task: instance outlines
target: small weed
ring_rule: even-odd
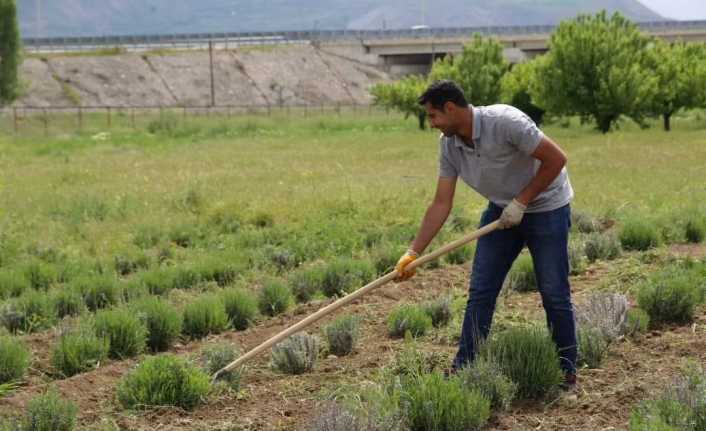
[[[107,339],[109,343],[109,357],[116,359],[122,359],[135,356],[143,351],[146,344],[147,334],[147,330],[144,324],[131,310],[125,309],[113,309],[111,310],[103,310],[96,313],[94,322],[95,332],[97,336]]]
[[[107,274],[100,274],[96,275],[91,275],[81,276],[75,279],[69,284],[69,288],[81,293],[86,307],[91,311],[93,311],[115,305],[119,302],[121,296],[117,279],[111,275]]]
[[[255,226],[259,228],[270,228],[274,226],[274,220],[273,216],[267,213],[263,212],[258,212],[251,218],[250,223]]]
[[[374,274],[374,270],[372,266],[369,262],[342,258],[332,262],[326,266],[322,290],[327,297],[343,296],[370,282]]]
[[[598,260],[613,260],[620,256],[622,249],[620,241],[617,236],[610,232],[602,233],[595,232],[587,236],[584,245],[585,254],[589,262],[594,262]]]
[[[404,383],[403,402],[406,407],[406,415],[412,430],[442,430],[455,431],[480,430],[487,421],[490,415],[490,402],[483,394],[476,390],[464,387],[458,379],[446,379],[439,372],[415,377]]]
[[[459,265],[464,264],[472,260],[475,252],[475,247],[472,245],[465,245],[454,250],[450,252],[445,256],[445,260],[450,264],[455,265]]]
[[[240,288],[232,288],[223,290],[220,294],[221,299],[225,307],[225,311],[228,316],[231,326],[237,330],[246,330],[254,321],[258,312],[258,299],[250,292]]]
[[[114,261],[114,269],[118,275],[125,276],[136,272],[142,270],[148,269],[151,264],[149,256],[144,251],[137,249],[139,250],[125,250],[120,253],[115,255],[113,259]]]
[[[25,273],[14,270],[0,270],[0,300],[19,296],[31,287],[31,284]]]
[[[210,380],[208,375],[192,364],[171,354],[165,354],[147,358],[135,369],[122,379],[117,388],[117,398],[122,405],[127,408],[143,409],[162,406],[175,406],[190,410],[202,403],[210,390]]]
[[[332,323],[324,328],[330,352],[337,356],[344,356],[350,354],[353,350],[358,341],[360,324],[358,318],[353,316],[348,315],[346,316],[341,316]]]
[[[432,326],[432,319],[425,311],[422,307],[415,305],[405,305],[395,308],[390,314],[388,320],[388,331],[391,336],[396,337],[403,337],[408,330],[414,337],[423,336]]]
[[[575,209],[572,209],[571,214],[572,223],[572,227],[577,231],[581,233],[588,233],[600,232],[601,224],[599,220],[589,213],[587,212]]]
[[[599,368],[607,354],[610,345],[609,341],[599,328],[588,326],[586,327],[579,327],[577,332],[578,352],[578,363],[589,368]]]
[[[660,233],[657,227],[646,220],[635,218],[629,218],[624,224],[620,232],[619,236],[622,247],[626,250],[633,250],[644,251],[656,247],[660,244]]]
[[[518,292],[522,292],[537,291],[537,282],[534,270],[533,261],[529,254],[521,254],[514,263],[508,274],[506,281],[509,288]]]
[[[497,363],[503,373],[518,385],[518,395],[523,398],[539,398],[555,390],[563,380],[563,374],[559,365],[559,356],[555,345],[546,328],[538,326],[514,327],[492,335],[482,343],[479,355],[489,361]]]
[[[83,297],[77,290],[69,287],[64,287],[51,290],[50,295],[57,318],[61,319],[67,316],[76,316],[82,313],[86,309]]]
[[[109,346],[109,342],[107,338],[99,337],[90,331],[84,328],[75,330],[68,331],[60,335],[54,347],[52,355],[52,364],[63,376],[68,377],[96,368],[108,355]]]
[[[228,326],[228,317],[226,313],[224,304],[219,297],[209,294],[200,297],[186,305],[183,311],[183,333],[192,339],[197,339],[202,338],[210,334],[216,334],[221,332]]]
[[[74,429],[78,408],[74,403],[63,399],[55,390],[51,390],[43,394],[38,395],[31,399],[27,404],[25,416],[22,421],[21,431],[70,431]]]
[[[286,374],[301,374],[313,370],[318,357],[319,345],[319,341],[317,337],[304,333],[297,333],[273,347],[271,355],[272,364],[275,369]]]
[[[626,334],[632,336],[646,332],[649,327],[650,319],[649,315],[643,310],[639,308],[632,308],[627,312]]]
[[[19,297],[7,301],[0,306],[0,323],[10,332],[24,331],[29,333],[49,327],[55,322],[55,313],[51,299],[46,293],[33,290],[29,290]]]
[[[21,340],[15,337],[0,335],[0,384],[14,383],[16,381],[22,379],[29,365],[30,356],[28,351]]]
[[[274,316],[283,313],[290,307],[293,302],[293,296],[289,287],[279,280],[268,280],[265,283],[259,294],[259,307],[260,311],[263,315]]]
[[[320,266],[311,266],[313,267],[299,269],[291,274],[288,280],[288,283],[297,301],[302,302],[307,302],[315,295],[320,292],[325,278],[325,274],[324,269]]]
[[[32,260],[24,266],[24,274],[29,283],[32,288],[39,290],[47,291],[51,285],[58,281],[58,271],[54,265],[38,260]]]
[[[458,376],[464,387],[473,390],[477,390],[489,400],[493,409],[508,410],[517,393],[517,385],[501,372],[499,365],[478,357],[470,366],[464,367],[458,372]]]
[[[692,218],[687,221],[685,228],[685,236],[687,241],[691,243],[698,243],[703,242],[706,237],[706,220],[697,218]]]
[[[138,301],[132,304],[130,308],[135,310],[139,318],[144,324],[147,330],[147,344],[152,352],[158,352],[167,350],[176,338],[181,334],[182,326],[182,315],[169,303],[161,299],[154,297],[149,297]]]
[[[222,343],[208,346],[202,349],[200,355],[200,361],[204,370],[207,374],[212,375],[237,359],[240,355],[239,351],[231,344]],[[227,372],[219,375],[219,381],[226,382],[231,389],[235,390],[239,390],[241,377],[243,373],[243,368]]]
[[[571,275],[580,275],[586,271],[586,263],[585,246],[581,242],[577,241],[570,241],[568,246],[569,266]]]
[[[133,243],[137,246],[143,249],[148,249],[154,247],[158,244],[164,239],[165,235],[163,231],[159,227],[151,225],[140,225],[137,229],[133,237]]]
[[[692,274],[681,268],[668,268],[654,275],[647,281],[640,285],[637,295],[637,300],[639,307],[649,314],[650,325],[655,326],[665,323],[671,323],[684,324],[692,321],[699,293],[696,288],[698,285]]]
[[[449,296],[445,296],[438,299],[425,303],[423,307],[426,313],[431,317],[433,326],[437,328],[445,326],[450,322],[453,316],[451,306],[452,298]]]

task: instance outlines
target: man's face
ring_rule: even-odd
[[[450,137],[456,135],[458,132],[458,125],[455,119],[453,103],[446,103],[443,110],[437,109],[432,106],[431,103],[427,102],[425,108],[430,125],[433,128],[439,129],[445,136]]]

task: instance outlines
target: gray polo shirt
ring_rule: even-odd
[[[528,116],[518,109],[511,106],[498,104],[487,106],[473,107],[473,133],[472,140],[474,148],[466,144],[457,136],[450,137],[440,136],[440,158],[439,177],[460,177],[468,185],[490,201],[504,208],[526,187],[535,175],[541,162],[531,156],[544,136],[542,132]],[[562,207],[570,202],[574,195],[565,166],[555,180],[528,205],[527,212],[532,213],[549,211]]]

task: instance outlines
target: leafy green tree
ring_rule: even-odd
[[[402,112],[406,118],[412,115],[418,118],[420,129],[424,130],[426,126],[426,113],[423,106],[418,105],[418,99],[426,89],[428,82],[426,78],[419,76],[413,75],[396,82],[387,84],[381,83],[372,87],[371,93],[374,97],[374,103],[389,109],[393,109]]]
[[[643,125],[657,91],[658,79],[653,72],[646,67],[650,39],[640,33],[639,28],[617,12],[609,18],[604,11],[594,15],[579,15],[578,19],[562,22],[551,36],[547,61],[542,63],[537,73],[541,76],[536,89],[537,104],[551,112],[561,115],[579,115],[583,121],[594,120],[598,128],[604,133],[608,132],[623,114]]]
[[[661,115],[663,119],[664,130],[669,131],[671,127],[671,116],[681,109],[695,108],[703,104],[706,92],[706,50],[703,44],[687,44],[683,42],[669,44],[661,40],[655,40],[649,51],[650,55],[648,59],[649,68],[659,80],[657,93],[653,101],[653,115]]]
[[[0,0],[0,105],[12,102],[18,95],[18,69],[20,50],[20,43],[19,28],[17,20],[17,11],[15,0]]]
[[[471,42],[465,45],[461,54],[456,56],[448,56],[435,62],[430,73],[430,80],[449,79],[454,81],[461,86],[469,102],[480,105],[487,105],[499,102],[501,94],[501,79],[510,66],[503,56],[503,46],[498,40],[488,38],[484,39],[480,35],[476,34]]]
[[[529,62],[517,64],[507,73],[503,77],[501,81],[501,100],[502,102],[516,107],[526,113],[537,125],[541,125],[545,114],[545,110],[534,103],[530,93],[531,87],[536,86],[535,81],[537,80],[536,71],[539,63],[546,60],[546,56],[540,56]]]
[[[509,67],[503,56],[503,47],[499,42],[493,39],[485,39],[475,34],[473,40],[463,48],[463,52],[459,55],[454,57],[449,56],[434,63],[429,79],[419,76],[411,76],[391,84],[377,84],[371,90],[376,104],[391,109],[397,110],[405,114],[405,118],[413,115],[418,118],[420,129],[424,129],[426,125],[426,114],[423,106],[418,105],[418,99],[425,90],[430,82],[439,79],[451,79],[461,86],[468,100],[480,105],[497,103],[500,99],[500,80]]]

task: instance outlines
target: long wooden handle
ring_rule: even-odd
[[[282,340],[300,331],[336,310],[366,294],[372,290],[389,282],[396,278],[398,274],[396,270],[393,271],[375,280],[361,288],[341,298],[272,337],[251,350],[215,373],[213,377],[214,382],[222,374],[238,367],[250,359]],[[468,235],[446,245],[433,252],[416,259],[405,268],[411,270],[443,255],[497,229],[499,221],[495,221],[479,229]]]

